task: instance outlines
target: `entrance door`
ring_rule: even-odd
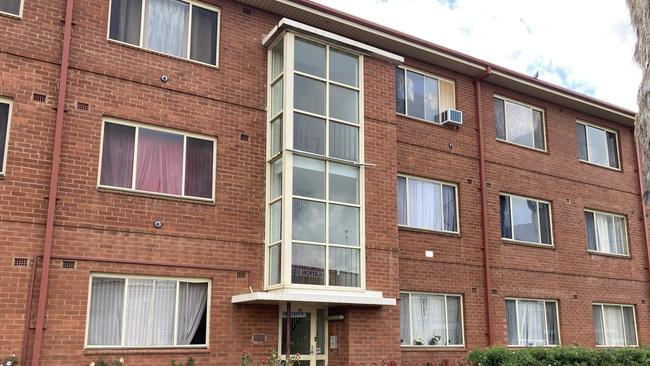
[[[290,351],[292,356],[300,355],[299,362],[294,363],[294,366],[327,366],[327,347],[326,338],[327,332],[326,309],[309,308],[297,306],[295,308],[292,306],[290,325]],[[281,333],[280,340],[281,358],[286,361],[286,347],[287,315],[286,309],[281,311],[280,318],[280,327]]]

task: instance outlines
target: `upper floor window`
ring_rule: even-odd
[[[552,300],[509,299],[506,299],[506,314],[508,338],[508,346],[554,346],[560,344],[559,331],[559,325],[557,307],[557,302]]]
[[[402,292],[400,296],[400,329],[402,346],[464,346],[462,298],[460,295],[418,293]]]
[[[219,10],[211,6],[193,1],[179,0],[111,0],[110,12],[109,39],[115,40],[166,54],[211,65],[217,65],[218,55],[218,43],[220,15]]]
[[[455,83],[452,81],[403,68],[396,68],[396,109],[397,113],[440,124],[442,112],[448,109],[455,109],[456,104],[455,97]]]
[[[8,138],[10,126],[12,105],[11,101],[6,99],[0,98],[0,177],[6,173],[6,162],[8,150]]]
[[[138,276],[123,276],[103,274],[92,274],[91,278],[86,336],[86,348],[104,348],[108,347],[121,348],[166,347],[206,347],[208,342],[210,291],[210,280],[204,280],[142,277]]]
[[[111,188],[207,200],[213,200],[216,159],[216,141],[212,138],[152,127],[112,119],[104,121],[101,153],[99,186]]]
[[[0,13],[4,13],[20,17],[21,15],[22,17],[22,11],[23,1],[21,0],[4,0],[0,1]]]
[[[593,318],[596,336],[596,346],[611,347],[621,347],[638,346],[636,329],[635,312],[634,306],[630,305],[604,304],[593,304]]]
[[[589,124],[582,122],[577,122],[576,127],[579,152],[579,159],[586,162],[616,169],[620,168],[617,136],[616,132]]]
[[[445,232],[458,233],[457,189],[456,185],[404,176],[398,176],[397,180],[398,182],[397,190],[398,196],[398,224],[404,226]]]
[[[589,210],[585,210],[585,217],[587,230],[588,248],[591,251],[609,254],[623,255],[628,256],[628,250],[626,221],[624,216],[600,212]]]
[[[518,102],[495,96],[494,99],[496,130],[496,135],[497,139],[523,146],[539,150],[546,150],[544,113],[542,109]]]
[[[513,240],[527,243],[548,245],[552,245],[551,211],[549,202],[523,197],[505,194],[500,194],[501,220],[501,231],[502,239]]]

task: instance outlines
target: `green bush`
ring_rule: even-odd
[[[467,358],[473,366],[650,366],[650,348],[600,349],[582,347],[526,348],[513,350],[497,347],[486,349],[477,349],[470,352]]]

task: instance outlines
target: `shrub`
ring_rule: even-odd
[[[650,366],[650,348],[600,349],[581,347],[563,347],[543,348],[539,347],[510,350],[500,347],[485,349],[477,349],[470,352],[467,358],[473,366]]]

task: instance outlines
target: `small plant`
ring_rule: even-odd
[[[194,366],[194,361],[192,357],[189,357],[187,360],[186,366]],[[171,361],[171,366],[185,366],[181,363],[176,363],[176,361],[174,360]]]
[[[276,350],[271,350],[271,354],[267,360],[258,366],[292,366],[297,363],[300,359],[300,353],[290,356],[288,362],[284,363],[280,356]],[[240,361],[240,366],[253,366],[253,359],[251,354],[247,352],[243,352]]]
[[[107,361],[100,357],[98,360],[90,363],[89,366],[123,366],[125,365],[125,361],[123,357],[122,358],[121,356],[119,360],[111,361]]]
[[[18,360],[14,353],[12,355],[2,359],[2,363],[0,365],[3,366],[14,366],[18,365]]]

